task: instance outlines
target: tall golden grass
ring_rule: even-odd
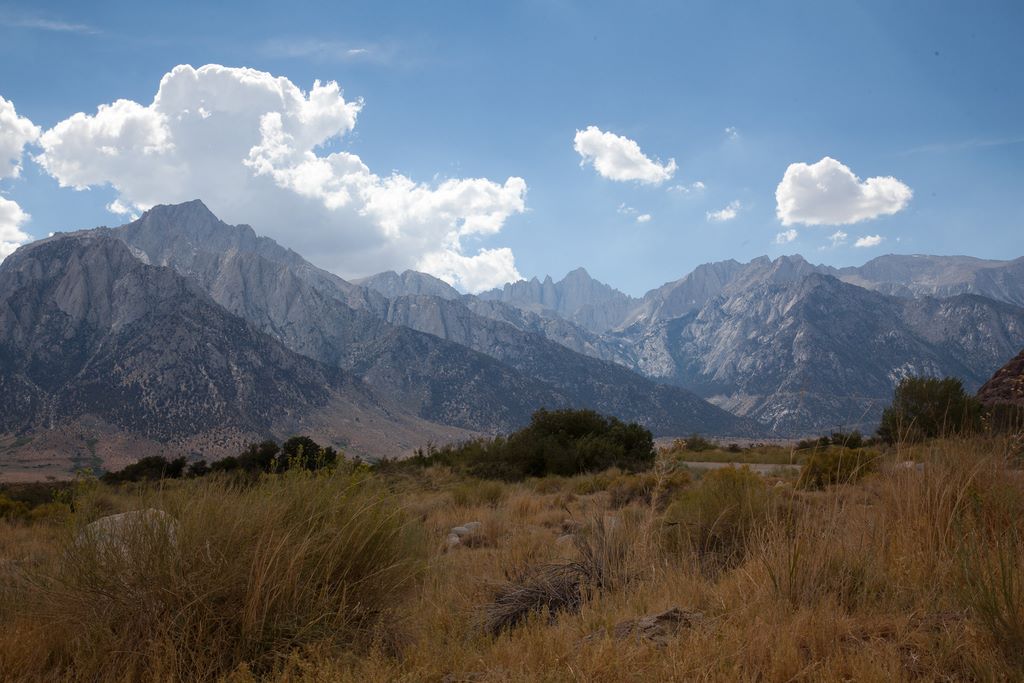
[[[45,523],[0,525],[0,680],[642,681],[659,680],[1024,680],[1024,474],[1019,467],[1019,442],[980,436],[884,450],[869,472],[810,491],[789,480],[730,469],[687,482],[668,467],[639,475],[616,473],[510,484],[476,495],[473,483],[436,468],[394,479],[342,475],[269,477],[245,488],[222,480],[187,482],[161,489],[113,490],[98,485],[82,497],[67,528]],[[108,557],[75,546],[76,531],[101,512],[151,508],[166,510],[180,524],[174,544],[158,533],[132,539],[127,552]],[[664,646],[613,638],[615,623],[676,606],[705,614]],[[443,540],[451,527],[479,520],[487,542],[446,550]],[[512,619],[487,621],[511,604]]]

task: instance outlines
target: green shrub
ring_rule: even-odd
[[[11,499],[5,495],[0,495],[0,519],[15,520],[22,520],[27,518],[29,513],[29,506],[24,502]]]
[[[603,416],[591,410],[540,410],[533,414],[530,426],[504,437],[473,440],[460,444],[418,451],[409,463],[416,466],[445,465],[480,478],[519,481],[526,478],[553,475],[566,476],[599,471],[614,467],[630,471],[646,470],[654,461],[653,437],[649,431],[635,423],[626,424],[616,418]]]
[[[263,473],[281,473],[290,469],[313,471],[337,465],[340,455],[334,448],[321,446],[308,436],[293,436],[279,446],[275,441],[271,440],[250,444],[239,456],[229,456],[209,464],[204,460],[195,461],[189,464],[184,456],[169,461],[165,456],[151,456],[143,458],[119,471],[104,474],[102,479],[105,483],[114,484],[124,482],[157,481],[163,479],[176,479],[186,476],[190,478],[200,477],[215,472],[240,472],[252,475]]]
[[[678,439],[673,443],[672,450],[678,450],[694,452],[699,452],[718,449],[718,445],[712,441],[696,433],[695,433],[684,439]]]
[[[635,474],[625,474],[615,477],[607,488],[610,497],[609,503],[612,508],[621,508],[634,502],[649,505],[653,504],[658,510],[663,510],[692,480],[688,471],[684,469],[679,468],[660,474],[651,471]]]
[[[976,399],[965,392],[961,381],[955,378],[911,377],[903,380],[896,388],[892,405],[884,410],[878,432],[879,437],[888,443],[920,441],[924,439],[969,434],[979,431],[982,425],[983,408]]]
[[[174,479],[179,478],[183,475],[187,461],[183,456],[169,461],[165,456],[149,456],[140,459],[119,471],[106,473],[101,478],[105,483],[114,484],[124,482],[155,481],[162,479]]]
[[[692,558],[701,570],[712,573],[722,568],[734,566],[742,560],[746,553],[751,533],[770,517],[774,506],[771,496],[762,478],[748,468],[725,467],[707,472],[697,485],[684,491],[667,509],[664,519],[664,539],[667,550],[671,553]]]
[[[31,509],[28,516],[30,520],[37,523],[60,524],[66,523],[71,519],[72,511],[68,504],[60,502],[51,502],[39,505]]]
[[[869,472],[874,470],[879,456],[875,451],[837,447],[832,447],[822,450],[817,450],[808,457],[802,466],[797,485],[802,488],[819,489],[830,485],[855,482]]]

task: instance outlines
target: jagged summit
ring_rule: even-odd
[[[480,299],[507,303],[535,313],[549,313],[563,317],[590,331],[599,333],[609,329],[635,304],[636,300],[611,286],[592,278],[585,268],[579,267],[569,272],[556,283],[549,274],[541,281],[537,277],[506,284],[501,288],[488,291],[477,295]]]

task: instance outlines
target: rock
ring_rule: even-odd
[[[663,647],[683,629],[692,627],[700,623],[703,619],[703,614],[699,612],[683,610],[675,607],[660,613],[646,616],[636,619],[623,621],[615,625],[612,632],[612,637],[617,640],[634,639],[652,644],[658,647]],[[588,636],[586,640],[596,640],[603,636],[604,632],[597,632]]]
[[[79,546],[92,541],[100,552],[115,552],[126,553],[128,544],[144,536],[159,540],[163,535],[171,547],[177,546],[178,523],[172,516],[161,510],[150,508],[103,517],[87,525],[78,535],[75,542]]]
[[[997,371],[978,391],[977,397],[980,402],[987,405],[1013,405],[1024,407],[1024,351],[1022,351]]]
[[[477,547],[485,544],[486,540],[482,533],[482,523],[474,521],[457,526],[451,528],[446,538],[445,545],[447,551],[459,546],[472,547]]]

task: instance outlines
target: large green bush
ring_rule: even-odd
[[[410,462],[420,465],[444,464],[478,477],[514,481],[533,476],[557,475],[567,476],[617,467],[631,472],[648,469],[655,459],[652,434],[637,423],[624,423],[616,418],[604,416],[590,410],[562,410],[548,411],[543,409],[534,413],[529,426],[508,436],[477,440],[418,453]]]
[[[887,443],[919,441],[928,438],[945,437],[977,432],[981,429],[983,410],[981,404],[965,392],[961,381],[955,378],[909,377],[900,382],[895,391],[893,403],[883,413],[878,433]]]

